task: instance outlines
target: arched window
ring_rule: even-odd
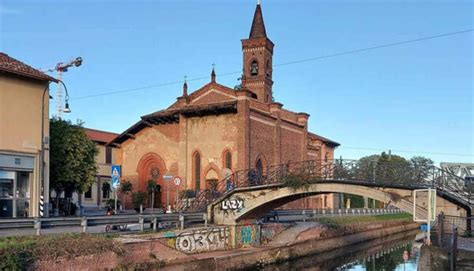
[[[261,176],[263,175],[263,163],[261,159],[259,158],[256,163],[256,170],[258,175]]]
[[[258,62],[255,60],[254,59],[251,63],[250,68],[250,75],[254,76],[258,75],[258,68],[259,70],[258,66]]]
[[[230,151],[226,150],[224,153],[223,158],[224,161],[223,166],[225,168],[232,169],[232,153],[231,155]]]
[[[199,153],[197,151],[194,155],[193,163],[194,165],[194,176],[195,188],[196,190],[200,190],[201,174],[201,158]]]

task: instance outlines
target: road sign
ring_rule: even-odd
[[[163,178],[166,182],[167,181],[172,180],[174,176],[170,175],[164,175]]]
[[[423,224],[420,226],[420,230],[424,232],[427,232],[428,230],[428,225],[427,224]]]
[[[121,167],[120,165],[112,165],[111,169],[112,187],[114,188],[118,188],[120,185]]]
[[[175,182],[173,183],[177,186],[179,186],[181,182],[181,178],[178,176],[176,176],[173,181]]]

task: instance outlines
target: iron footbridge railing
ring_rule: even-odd
[[[209,203],[236,189],[265,185],[278,184],[288,186],[322,182],[343,182],[370,186],[404,188],[410,189],[429,188],[434,188],[463,204],[471,208],[474,201],[474,184],[468,182],[464,179],[435,166],[412,165],[407,162],[386,162],[363,160],[351,160],[338,159],[334,160],[312,160],[275,165],[259,168],[254,168],[237,171],[208,188],[196,191],[194,198],[181,198],[179,209],[190,211],[204,211]]]

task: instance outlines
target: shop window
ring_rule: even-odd
[[[28,172],[0,171],[0,217],[27,217],[30,215],[29,200],[30,200],[29,185],[30,173]]]

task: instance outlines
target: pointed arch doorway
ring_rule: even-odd
[[[163,175],[167,171],[166,166],[163,159],[158,154],[154,153],[146,153],[140,160],[137,168],[139,183],[139,189],[147,194],[148,198],[146,207],[150,207],[153,198],[153,208],[163,208],[163,204],[165,203],[165,199],[166,195],[162,191],[164,187]],[[148,192],[148,181],[152,181],[157,185],[157,189],[153,192]]]

